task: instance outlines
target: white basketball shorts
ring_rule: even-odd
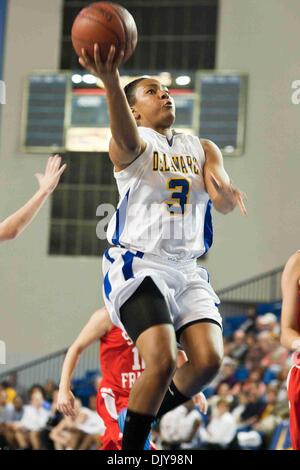
[[[166,300],[174,325],[175,331],[194,321],[208,319],[215,321],[222,327],[222,319],[218,309],[220,301],[209,282],[209,275],[206,269],[198,266],[196,260],[180,261],[167,260],[157,256],[129,250],[115,246],[105,251],[103,255],[103,274],[104,278],[103,289],[103,296],[112,322],[117,326],[124,329],[120,319],[120,308],[133,294],[145,278],[149,275]]]

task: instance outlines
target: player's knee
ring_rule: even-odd
[[[193,361],[193,366],[195,370],[195,374],[205,376],[208,381],[212,380],[218,372],[221,367],[223,356],[216,351],[207,351],[206,355],[197,356]]]
[[[174,375],[176,368],[176,352],[171,349],[168,351],[160,351],[162,352],[157,351],[152,357],[149,365],[151,369],[154,374],[164,378],[168,379]],[[147,363],[146,366],[147,369]]]

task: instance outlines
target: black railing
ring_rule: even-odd
[[[228,287],[217,291],[218,295],[222,301],[238,302],[255,304],[262,303],[275,302],[281,300],[281,276],[284,268],[282,267],[276,269]]]
[[[17,367],[7,370],[0,374],[0,382],[5,380],[12,374],[17,373],[17,383],[28,389],[33,383],[45,384],[49,379],[55,381],[58,385],[63,363],[67,350],[66,348],[59,351]],[[95,343],[83,353],[76,368],[74,378],[81,378],[85,374],[87,370],[99,370],[100,374],[99,363],[99,343]]]

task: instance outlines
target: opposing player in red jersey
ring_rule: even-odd
[[[98,413],[105,423],[106,429],[105,433],[101,440],[102,444],[101,449],[106,450],[121,450],[121,437],[117,419],[120,410],[127,407],[130,389],[142,371],[144,366],[137,349],[125,332],[113,325],[105,308],[96,311],[92,316],[68,351],[63,364],[58,397],[58,408],[65,416],[73,416],[75,398],[71,390],[71,378],[81,353],[94,342],[100,340],[100,362],[102,374],[102,380],[97,396],[97,409]]]
[[[293,450],[300,450],[300,292],[300,250],[290,257],[285,267],[282,277],[282,294],[283,298],[281,318],[281,342],[283,346],[294,352],[293,359],[294,364],[289,373],[287,382],[289,403],[290,403],[290,431]]]

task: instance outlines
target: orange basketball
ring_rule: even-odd
[[[124,57],[123,62],[129,59],[135,49],[137,42],[137,28],[133,17],[125,8],[120,5],[107,2],[97,2],[91,4],[80,11],[73,24],[71,34],[73,46],[78,56],[81,56],[81,48],[85,49],[90,58],[94,58],[94,44],[97,43],[100,48],[101,59],[106,60],[111,45],[116,46],[116,55],[122,49],[124,49]]]

